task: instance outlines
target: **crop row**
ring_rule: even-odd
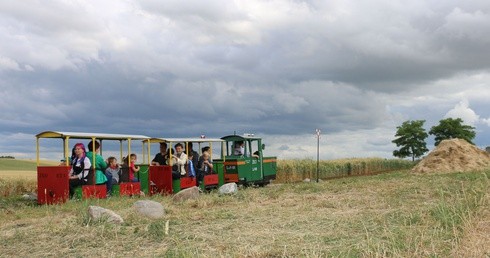
[[[356,158],[354,159],[330,160],[322,160],[318,162],[315,160],[310,159],[286,160],[278,160],[277,169],[277,178],[275,182],[280,183],[286,183],[302,181],[308,178],[313,179],[317,179],[317,165],[318,167],[318,178],[325,179],[359,175],[367,175],[381,173],[391,171],[410,169],[414,166],[413,162],[407,160],[397,159],[367,158]]]

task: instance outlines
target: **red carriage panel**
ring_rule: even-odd
[[[37,168],[38,182],[38,204],[45,204],[64,203],[69,197],[69,180],[68,175],[70,170],[70,166],[40,166]]]
[[[83,199],[92,198],[96,198],[100,199],[102,198],[106,198],[107,194],[107,189],[105,184],[103,185],[83,185],[82,188],[82,195]]]
[[[149,166],[149,191],[150,195],[157,194],[172,194],[173,190],[172,185],[172,172],[170,166]]]
[[[197,183],[195,177],[182,177],[181,179],[180,177],[181,185],[181,189],[189,188],[197,185],[195,184]]]
[[[219,182],[218,175],[219,174],[211,174],[209,175],[205,175],[204,178],[204,184],[205,186],[214,185],[218,185],[218,180]]]
[[[120,183],[120,196],[135,196],[133,195],[140,196],[141,186],[140,182],[133,182],[129,183]]]

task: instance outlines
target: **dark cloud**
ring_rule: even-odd
[[[395,127],[408,119],[425,119],[427,126],[437,123],[464,98],[479,119],[477,124],[485,135],[489,126],[486,99],[490,54],[486,49],[490,40],[490,6],[484,1],[463,2],[457,1],[398,1],[336,2],[314,1],[248,1],[166,2],[144,0],[139,2],[97,3],[78,3],[26,1],[0,4],[0,108],[0,135],[32,135],[45,130],[129,133],[171,137],[206,135],[216,137],[235,132],[290,137],[309,134],[318,127],[326,134],[340,135],[342,139],[370,137],[358,151],[373,148],[386,153]],[[301,155],[300,147],[277,144],[276,151]],[[478,136],[483,141],[488,137]]]

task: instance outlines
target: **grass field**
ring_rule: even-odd
[[[275,184],[262,188],[241,188],[236,196],[220,196],[215,192],[204,194],[197,200],[174,204],[168,196],[144,197],[163,203],[167,213],[164,219],[152,220],[137,216],[131,206],[138,198],[113,198],[105,200],[70,201],[62,205],[42,206],[15,196],[10,196],[0,199],[0,244],[2,248],[2,256],[27,256],[31,257],[60,256],[92,256],[115,257],[139,256],[176,257],[398,257],[488,257],[490,253],[488,241],[481,236],[488,235],[490,227],[485,226],[489,208],[490,172],[459,173],[430,175],[414,175],[405,170],[392,173],[371,176],[344,178],[314,183]],[[111,209],[122,216],[125,221],[121,226],[89,220],[87,213],[88,205],[96,205]],[[168,235],[165,229],[167,222],[169,226]]]

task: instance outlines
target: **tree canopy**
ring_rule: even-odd
[[[439,125],[433,126],[428,133],[435,136],[435,147],[443,140],[448,139],[458,138],[463,139],[467,141],[472,144],[474,144],[472,141],[476,135],[474,127],[468,125],[464,125],[461,118],[452,119],[454,118],[447,118],[439,121]]]
[[[396,139],[391,142],[395,143],[401,149],[393,151],[393,156],[403,158],[408,157],[412,157],[412,161],[421,156],[428,151],[425,141],[428,135],[423,127],[425,120],[409,120],[402,123],[402,125],[397,127],[397,131],[395,135]]]

